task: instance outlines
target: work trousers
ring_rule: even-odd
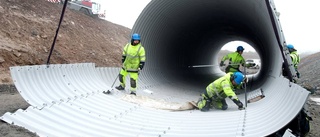
[[[126,77],[129,73],[130,79],[130,84],[131,86],[130,91],[136,93],[137,86],[138,72],[131,72],[126,70],[122,68],[119,75],[120,85],[123,87],[125,87],[126,83]]]

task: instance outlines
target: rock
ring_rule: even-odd
[[[10,79],[6,77],[2,78],[1,79],[1,83],[9,83],[10,81]]]
[[[15,86],[11,84],[0,84],[0,92],[11,92],[9,93],[17,92],[17,90]]]
[[[48,52],[48,51],[47,47],[43,47],[44,50],[47,54]]]
[[[3,7],[0,6],[0,13],[3,13],[4,11]]]
[[[48,36],[44,34],[41,34],[40,37],[44,39],[47,39]]]
[[[10,6],[11,9],[20,9],[16,6]]]
[[[0,57],[0,63],[6,62],[5,61],[5,60],[1,55]]]
[[[32,30],[34,31],[31,31],[31,36],[36,37],[34,36],[38,36],[38,32],[36,30]]]
[[[21,55],[21,53],[19,51],[15,50],[13,50],[13,53],[16,57],[20,57]]]

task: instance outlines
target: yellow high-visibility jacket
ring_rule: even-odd
[[[234,99],[238,100],[238,98],[234,91],[233,92],[234,87],[230,78],[232,74],[233,73],[227,73],[226,75],[216,80],[208,85],[206,89],[209,96],[210,97],[218,98],[223,99],[227,97],[231,98],[229,99]]]
[[[294,51],[290,53],[290,58],[291,56],[292,62],[293,64],[296,69],[298,68],[298,64],[300,63],[300,57],[297,52],[298,51]]]
[[[224,56],[221,61],[229,60],[229,63],[232,68],[238,69],[240,66],[240,65],[245,66],[245,60],[242,55],[237,52],[234,52],[230,53]]]
[[[123,63],[123,68],[128,71],[138,71],[138,70],[140,63],[144,63],[146,61],[145,50],[143,46],[142,46],[140,42],[139,44],[134,46],[129,43],[124,47],[123,54],[124,55],[122,55],[125,59]]]

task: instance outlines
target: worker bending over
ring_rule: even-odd
[[[202,111],[208,111],[211,106],[216,107],[214,108],[219,109],[226,110],[228,107],[225,98],[229,97],[238,107],[239,111],[240,110],[244,109],[243,104],[238,98],[233,89],[237,87],[241,84],[244,79],[244,75],[240,72],[237,72],[233,73],[228,73],[224,76],[216,80],[208,85],[205,92],[200,96],[202,96],[197,103],[198,108]]]

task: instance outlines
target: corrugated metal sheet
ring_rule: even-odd
[[[119,69],[113,68],[95,68],[93,63],[78,64],[50,65],[48,68],[47,65],[14,67],[10,68],[16,86],[20,93],[32,106],[24,110],[19,110],[14,113],[6,113],[0,118],[8,123],[21,126],[41,136],[234,136],[264,136],[270,134],[279,129],[290,121],[299,111],[306,100],[308,92],[293,83],[289,88],[289,82],[283,78],[270,78],[280,84],[277,86],[271,86],[263,87],[266,95],[265,98],[257,102],[248,104],[247,110],[240,111],[228,99],[229,109],[225,111],[218,110],[214,110],[204,113],[197,110],[177,111],[168,111],[145,107],[124,101],[119,98],[125,93],[114,90],[113,94],[107,95],[101,92],[111,88],[107,85],[114,81],[109,77],[102,78],[101,76],[114,76]],[[146,93],[145,94],[139,89],[138,96],[152,96]],[[167,98],[167,101],[177,102],[179,99],[171,98]],[[176,89],[176,93],[183,92],[183,89]],[[168,84],[167,88],[175,89]],[[107,83],[105,79],[110,79],[108,84]],[[242,95],[240,100],[244,100]],[[156,92],[159,90],[152,90]]]

